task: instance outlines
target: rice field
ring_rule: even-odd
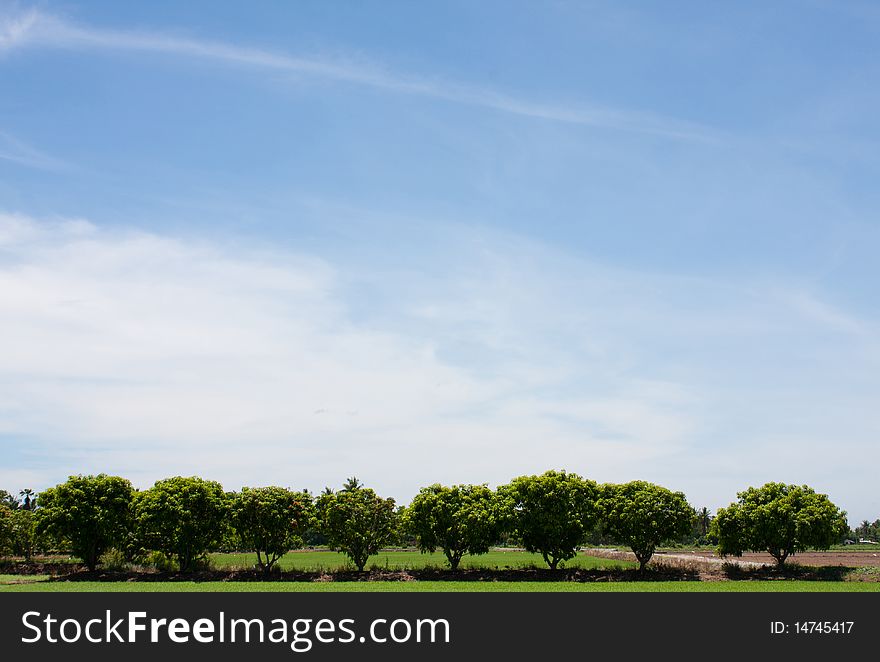
[[[480,568],[487,569],[547,568],[541,555],[517,550],[495,549],[484,555],[465,556],[460,563],[460,569]],[[307,550],[290,552],[280,559],[277,565],[283,570],[320,571],[353,570],[354,566],[345,555],[336,552]],[[445,555],[441,553],[423,554],[416,551],[383,551],[379,554],[370,557],[366,567],[384,570],[399,570],[449,567]],[[631,568],[638,565],[632,562],[593,557],[580,554],[573,559],[560,563],[560,568],[596,569],[601,568]],[[227,553],[210,555],[211,565],[216,569],[250,569],[256,566],[256,553]]]

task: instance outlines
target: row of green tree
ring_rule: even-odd
[[[4,490],[0,490],[0,554],[11,553],[18,556],[22,556],[29,560],[37,549],[42,547],[37,533],[34,512],[36,508],[36,495],[32,489],[20,490],[18,498]]]
[[[850,538],[855,541],[861,539],[880,543],[880,517],[872,523],[867,520],[863,520],[860,524],[852,530]]]
[[[107,550],[115,549],[132,563],[158,553],[184,571],[195,569],[207,553],[233,541],[238,548],[256,552],[258,566],[268,573],[283,555],[317,534],[332,549],[346,554],[360,571],[379,549],[408,540],[425,553],[441,549],[454,570],[465,554],[480,555],[504,539],[541,555],[551,570],[574,555],[594,535],[630,547],[643,570],[658,546],[682,538],[697,529],[707,529],[722,554],[740,555],[745,551],[768,551],[780,565],[793,553],[811,548],[823,549],[842,540],[849,530],[844,512],[810,487],[772,483],[739,493],[739,500],[710,518],[707,510],[697,511],[688,504],[685,495],[645,481],[603,485],[566,471],[549,471],[540,475],[522,476],[494,490],[484,485],[432,485],[421,490],[408,507],[401,507],[352,478],[338,492],[328,488],[319,495],[277,487],[246,488],[227,494],[219,483],[195,477],[176,477],[158,481],[149,489],[137,492],[128,480],[111,475],[76,476],[29,499],[27,508],[0,505],[0,548],[20,554],[22,536],[28,538],[26,556],[39,546],[69,550],[94,570]]]

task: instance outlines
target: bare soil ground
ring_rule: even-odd
[[[859,567],[880,567],[880,552],[860,551],[827,551],[825,552],[805,552],[791,556],[786,562],[807,566],[819,567],[832,566]],[[776,563],[773,557],[766,553],[746,553],[741,557],[728,557],[722,561],[733,562],[737,561],[747,563],[770,564]],[[693,558],[703,558],[721,560],[717,555],[703,551],[684,551],[665,554]]]
[[[790,578],[824,580],[880,581],[880,553],[869,551],[851,551],[807,552],[791,556],[783,569],[778,569],[772,556],[766,553],[746,553],[741,557],[721,557],[707,550],[683,550],[656,553],[649,566],[690,571],[697,574],[701,580]],[[582,552],[597,557],[631,561],[636,558],[630,551],[605,549],[589,549]]]

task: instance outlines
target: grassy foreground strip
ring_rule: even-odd
[[[625,582],[615,583],[603,582],[587,583],[565,582],[467,582],[447,581],[377,582],[148,582],[141,583],[124,582],[38,582],[0,585],[0,592],[401,592],[654,592],[880,592],[880,583],[799,581],[697,582]]]

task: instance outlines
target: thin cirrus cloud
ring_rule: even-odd
[[[717,132],[694,123],[632,110],[582,106],[578,107],[537,102],[513,96],[488,88],[401,74],[362,60],[352,61],[333,60],[320,57],[302,57],[220,42],[176,36],[155,32],[108,30],[74,24],[55,16],[32,10],[0,22],[0,52],[36,47],[127,51],[164,54],[217,61],[228,65],[245,66],[311,76],[447,101],[542,120],[648,134],[674,139],[705,142],[717,140]]]
[[[6,161],[32,168],[44,170],[66,170],[69,166],[64,161],[39,150],[4,131],[0,131],[0,160]]]
[[[743,285],[621,270],[572,259],[527,240],[496,235],[475,253],[456,256],[456,265],[439,264],[370,284],[387,296],[367,316],[351,314],[367,265],[335,264],[319,256],[244,247],[231,252],[220,245],[129,229],[104,229],[81,219],[37,220],[24,215],[0,214],[0,441],[17,460],[0,469],[0,485],[43,488],[73,472],[109,471],[129,476],[141,487],[167,475],[199,473],[229,487],[274,483],[320,490],[355,472],[383,492],[405,501],[429,482],[504,482],[513,476],[559,466],[605,481],[645,478],[685,491],[695,502],[717,507],[757,478],[809,482],[831,493],[855,518],[873,512],[864,488],[867,468],[880,461],[874,440],[880,428],[870,402],[849,384],[876,385],[877,328],[840,311],[806,291]],[[789,460],[798,449],[845,444],[840,458],[821,452]],[[846,458],[863,457],[860,468]]]

